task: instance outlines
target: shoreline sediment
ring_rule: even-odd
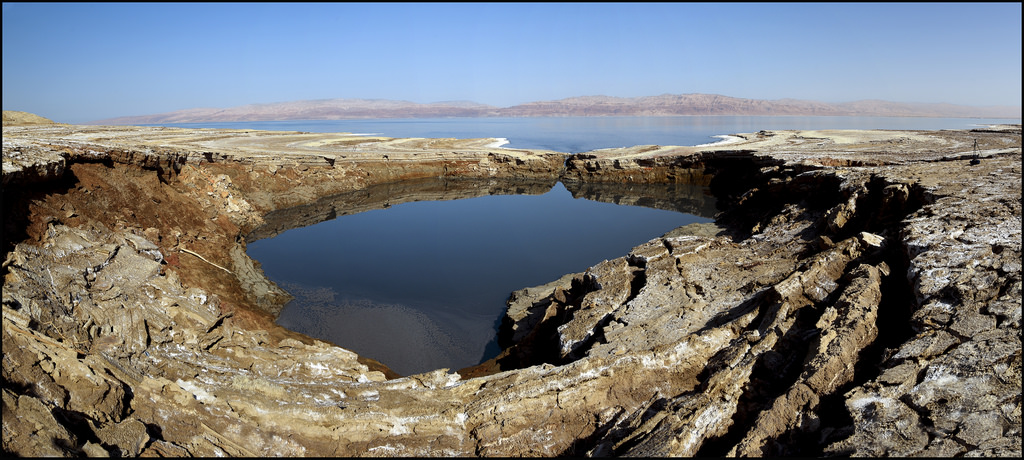
[[[21,455],[538,455],[1019,455],[1021,440],[1020,125],[971,131],[778,131],[744,134],[745,140],[726,145],[613,149],[574,155],[496,148],[484,140],[362,139],[335,134],[46,125],[4,128],[4,450]],[[628,254],[545,286],[516,291],[499,339],[505,351],[496,360],[456,373],[446,370],[398,378],[383,367],[343,349],[274,326],[273,315],[288,295],[268,281],[244,251],[245,237],[272,213],[294,208],[304,219],[341,209],[328,204],[296,208],[330,196],[424,177],[563,180],[571,183],[642,182],[706,184],[725,206],[716,235],[670,234],[636,247]]]
[[[696,145],[695,147],[706,147],[726,145],[737,143],[745,140],[743,137],[735,135],[714,135],[715,138],[720,138],[720,140],[715,142]]]
[[[494,142],[493,142],[484,146],[487,148],[501,148],[501,146],[505,145],[510,143],[508,139],[506,138],[495,138]]]

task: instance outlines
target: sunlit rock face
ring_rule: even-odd
[[[974,131],[910,132],[891,131],[761,132],[727,146],[605,150],[579,155],[495,149],[488,140],[358,140],[340,135],[147,128],[42,125],[4,128],[3,449],[17,455],[345,455],[546,455],[935,455],[1020,456],[1021,439],[1021,141],[1019,125]],[[427,177],[579,182],[582,190],[602,182],[697,183],[711,187],[721,211],[715,224],[683,227],[579,273],[514,292],[498,339],[505,350],[495,359],[471,368],[398,377],[384,364],[273,325],[274,315],[291,295],[269,281],[245,252],[246,238],[257,231],[280,232],[294,215],[296,222],[360,206],[329,198],[383,184]]]

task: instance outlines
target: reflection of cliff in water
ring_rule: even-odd
[[[681,183],[655,184],[595,183],[573,181],[564,184],[573,197],[622,205],[640,206],[650,208],[675,211],[707,218],[714,218],[717,212],[716,201],[706,186]]]
[[[404,375],[440,368],[463,368],[493,357],[500,352],[496,342],[497,330],[509,292],[582,270],[666,232],[701,221],[714,213],[714,200],[702,186],[634,184],[572,184],[573,191],[556,181],[449,180],[435,179],[387,184],[328,197],[303,206],[279,210],[265,216],[266,225],[249,235],[249,253],[260,262],[267,276],[296,297],[279,312],[278,325],[331,342],[378,360]],[[370,212],[394,206],[389,212]]]
[[[265,223],[247,236],[246,240],[251,242],[277,236],[291,228],[297,228],[333,219],[339,216],[386,208],[392,205],[422,201],[442,201],[481,197],[488,195],[543,195],[551,190],[558,179],[540,180],[508,179],[467,179],[428,178],[424,179],[373,185],[361,190],[326,197],[305,205],[273,211],[264,216]],[[564,184],[572,197],[601,202],[682,212],[702,217],[714,218],[717,212],[716,201],[707,186],[684,183],[626,183],[598,182],[592,183],[573,181]]]
[[[264,216],[265,224],[247,235],[246,240],[250,242],[273,237],[289,229],[305,227],[346,215],[387,208],[397,204],[420,201],[444,201],[492,195],[539,195],[549,192],[557,182],[556,178],[544,180],[504,179],[461,179],[429,178],[425,179],[376,185],[363,189],[322,198],[309,204],[273,211]],[[585,183],[572,181],[564,184],[574,198],[581,198],[595,201],[675,211],[712,219],[717,212],[715,199],[705,186],[678,183],[658,184]]]
[[[540,195],[549,191],[557,182],[557,177],[546,180],[502,179],[463,179],[431,178],[375,185],[362,189],[322,198],[309,204],[273,211],[264,216],[264,225],[247,235],[246,240],[250,242],[273,237],[289,229],[305,227],[346,215],[387,208],[397,204],[421,201],[444,201],[492,195]]]

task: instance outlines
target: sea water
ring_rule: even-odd
[[[439,368],[460,369],[496,356],[496,332],[511,291],[548,282],[568,273],[579,272],[604,260],[626,255],[630,249],[679,226],[712,220],[713,206],[690,212],[611,204],[574,197],[558,183],[542,195],[498,195],[434,202],[412,202],[337,218],[306,227],[286,231],[275,237],[248,243],[248,254],[261,263],[266,275],[296,297],[279,315],[279,325],[334,343],[380,361],[404,376]],[[871,117],[771,117],[717,116],[709,117],[478,118],[339,120],[174,124],[186,127],[360,133],[392,137],[505,138],[509,148],[543,149],[569,153],[636,145],[699,145],[717,141],[719,135],[785,129],[967,129],[985,124],[1017,123],[1021,120]],[[692,193],[707,195],[702,188]]]
[[[627,147],[637,145],[699,145],[720,140],[716,136],[765,130],[874,129],[908,129],[912,130],[965,129],[990,124],[1021,123],[1020,119],[926,118],[906,117],[834,117],[768,116],[683,116],[679,117],[541,117],[519,118],[450,118],[268,121],[164,124],[164,126],[318,132],[345,132],[392,137],[461,138],[502,138],[508,140],[507,148],[541,149],[567,153],[577,153],[604,148]]]

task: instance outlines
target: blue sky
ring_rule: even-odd
[[[150,114],[195,107],[223,107],[307,99],[352,98],[408,100],[423,103],[465,99],[502,107],[528,102],[586,95],[630,97],[664,94],[707,93],[754,99],[790,98],[837,102],[867,99],[971,105],[1021,105],[1021,3],[801,4],[580,3],[469,4],[375,3],[247,4],[177,3],[171,4],[3,3],[3,109],[29,111],[58,121],[76,123],[118,116]]]

